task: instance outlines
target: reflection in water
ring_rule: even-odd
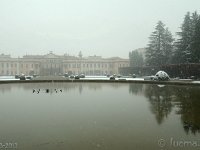
[[[176,101],[179,102],[180,102],[178,108],[179,106],[179,110],[176,113],[181,115],[181,119],[184,127],[184,129],[186,132],[187,133],[192,132],[193,134],[200,133],[200,92],[200,88],[196,88],[188,87],[187,88],[183,88],[176,90],[177,97]]]
[[[136,95],[143,95],[148,98],[150,104],[150,108],[151,112],[155,115],[156,120],[158,124],[162,124],[165,119],[171,112],[174,107],[176,114],[181,115],[181,119],[184,129],[187,133],[191,132],[195,134],[195,133],[200,132],[200,91],[199,87],[175,86],[164,86],[160,85],[140,84],[129,84],[129,93]],[[102,86],[105,84],[92,83],[60,83],[50,82],[52,83],[20,84],[5,84],[0,86],[0,93],[11,92],[16,89],[22,89],[26,91],[39,94],[40,93],[45,93],[46,89],[50,94],[56,93],[60,94],[60,93],[78,89],[80,95],[83,90],[88,90],[88,89],[97,91],[98,90],[102,90]],[[113,84],[106,84],[106,85],[116,89],[127,85],[125,84],[120,84],[117,83]]]
[[[4,137],[5,141],[11,140],[19,143],[19,149],[42,150],[47,149],[51,150],[56,149],[84,149],[88,150],[101,149],[111,149],[115,150],[128,149],[160,149],[157,143],[159,137],[179,139],[180,138],[192,140],[200,137],[199,131],[200,123],[200,92],[200,87],[174,86],[160,86],[147,84],[105,83],[53,83],[9,84],[0,85],[0,120],[1,124],[0,129],[1,136]],[[48,94],[44,91],[49,88]],[[38,90],[40,94],[37,94]]]
[[[50,91],[59,90],[61,89],[66,92],[73,90],[79,89],[78,90],[80,94],[85,90],[87,91],[88,89],[96,91],[98,90],[102,90],[102,88],[103,84],[93,83],[74,83],[56,82],[50,82],[48,83],[34,83],[28,84],[30,83],[20,84],[3,84],[3,86],[0,86],[0,93],[8,92],[12,92],[12,88],[14,91],[17,87],[17,89],[22,89],[26,91],[41,90],[46,91],[44,90],[49,89],[49,92],[50,93],[54,93]],[[125,84],[120,84],[117,83],[113,84],[107,84],[105,85],[113,88],[116,89],[127,85]],[[144,85],[140,84],[137,84],[138,87],[142,87]],[[83,87],[84,84],[84,89]]]
[[[142,91],[143,93],[144,84],[129,84],[129,93],[131,93],[135,95],[137,95],[141,93],[142,94],[143,94]]]
[[[2,94],[6,92],[10,92],[11,90],[11,85],[9,84],[3,84],[5,85],[1,84],[0,87],[0,95],[2,92]]]
[[[79,93],[81,94],[83,89],[82,84],[80,84],[79,87]]]
[[[145,96],[149,99],[151,106],[151,110],[152,112],[155,116],[158,123],[159,124],[161,124],[165,118],[169,115],[172,110],[172,108],[177,108],[176,110],[176,114],[181,115],[181,119],[185,132],[187,133],[191,132],[191,133],[195,134],[200,132],[200,91],[199,93],[200,89],[199,87],[192,87],[178,86],[180,87],[174,86],[170,86],[160,87],[156,85],[146,85],[145,88]]]
[[[173,105],[171,100],[172,100],[173,95],[171,94],[172,90],[171,87],[167,86],[162,87],[155,85],[146,85],[145,88],[145,96],[149,99],[151,106],[150,105],[151,112],[155,115],[157,123],[160,124],[163,122],[164,118],[167,118],[171,111],[172,111],[172,107]]]

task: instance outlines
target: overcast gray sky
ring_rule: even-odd
[[[194,12],[200,8],[200,0],[0,0],[0,53],[10,54],[14,57],[18,56],[22,56],[26,54],[45,54],[51,51],[59,55],[67,53],[71,55],[78,55],[78,53],[81,49],[83,56],[94,55],[100,55],[104,57],[119,56],[127,59],[129,51],[139,48],[145,47],[147,45],[149,36],[153,30],[158,20],[162,20],[169,28],[174,35],[177,30],[178,32],[180,26],[187,11]]]

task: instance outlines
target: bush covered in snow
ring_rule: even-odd
[[[155,76],[154,80],[165,81],[166,81],[170,80],[169,76],[166,72],[162,71],[158,71]]]

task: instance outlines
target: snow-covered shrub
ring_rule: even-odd
[[[155,76],[154,80],[165,81],[166,81],[170,80],[169,76],[166,72],[162,71],[158,71]]]

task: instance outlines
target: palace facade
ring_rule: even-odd
[[[128,67],[129,67],[129,59],[124,59],[117,57],[107,58],[103,58],[100,56],[96,56],[82,57],[82,55],[77,56],[63,55],[57,55],[52,52],[49,53],[45,55],[26,55],[20,58],[12,58],[10,55],[0,54],[0,75],[3,76],[19,74],[31,75],[35,74],[42,75],[57,75],[66,73],[73,74],[80,74],[82,73],[86,75],[95,75],[114,74],[118,74],[119,72],[119,68]]]

